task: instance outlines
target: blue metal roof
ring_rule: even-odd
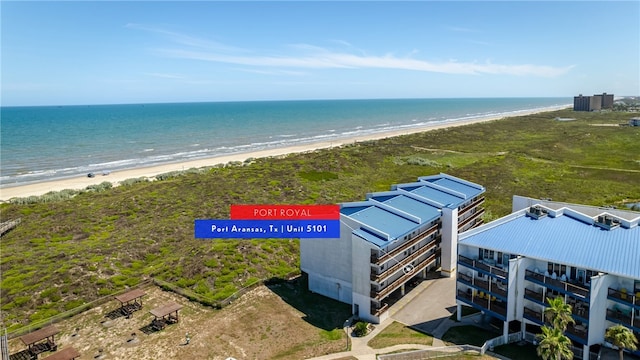
[[[396,239],[417,229],[421,224],[433,221],[441,216],[441,208],[447,206],[457,207],[472,198],[486,191],[482,186],[445,174],[420,177],[416,183],[393,185],[391,191],[371,194],[369,200],[342,204],[340,211],[341,215],[361,223],[360,229],[353,229],[353,234],[381,247]]]
[[[455,191],[461,193],[465,195],[467,199],[473,198],[479,195],[484,192],[484,188],[473,186],[466,182],[461,181],[455,178],[445,177],[432,179],[420,178],[427,181],[444,187]]]
[[[424,185],[426,186],[421,186],[410,191],[410,192],[431,200],[435,201],[441,204],[445,207],[451,204],[453,207],[457,207],[466,201],[465,199],[431,187]]]
[[[394,239],[414,230],[418,226],[417,222],[413,221],[382,208],[373,204],[357,212],[350,214],[349,218],[353,219],[361,223],[370,228],[375,229],[388,235],[390,239]]]
[[[549,216],[536,220],[525,216],[525,209],[506,217],[461,234],[459,243],[522,256],[589,269],[631,278],[640,279],[640,227],[625,228],[621,227],[610,230],[605,230],[597,226],[591,225],[563,213],[555,217]]]
[[[407,213],[411,214],[420,218],[422,223],[429,222],[440,217],[441,213],[438,208],[423,202],[404,195],[386,196],[377,196],[373,195],[371,199],[378,201]]]

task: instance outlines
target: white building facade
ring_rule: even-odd
[[[471,306],[503,322],[503,334],[506,340],[510,328],[518,327],[525,339],[533,341],[541,326],[545,324],[544,310],[548,305],[546,298],[559,297],[572,306],[572,314],[575,324],[569,325],[565,333],[583,354],[587,354],[593,345],[603,345],[606,328],[618,324],[626,326],[640,338],[640,216],[635,212],[545,201],[515,196],[512,214],[459,235],[456,296],[460,318],[461,306]]]
[[[445,174],[431,176],[420,177],[417,182],[393,185],[390,191],[367,194],[365,201],[340,204],[341,235],[340,239],[303,239],[300,244],[302,272],[308,276],[309,290],[351,305],[354,314],[361,319],[374,323],[379,323],[387,318],[389,305],[405,295],[408,285],[417,278],[425,278],[427,272],[440,267],[444,276],[453,276],[457,260],[458,232],[482,225],[484,190],[482,186]]]

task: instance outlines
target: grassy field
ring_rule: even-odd
[[[393,322],[367,343],[371,348],[378,349],[401,344],[415,344],[432,345],[433,337],[414,330],[398,322]]]
[[[472,325],[465,325],[461,326],[452,327],[443,335],[442,340],[446,343],[454,345],[472,345],[482,347],[487,340],[492,339],[500,335],[499,333],[495,333]]]
[[[299,242],[293,239],[241,240],[195,240],[193,234],[194,219],[228,218],[230,204],[259,204],[278,203],[323,204],[362,200],[367,192],[387,190],[391,184],[415,181],[417,177],[445,172],[486,186],[486,221],[509,214],[513,194],[595,205],[621,205],[640,200],[640,157],[638,149],[640,128],[598,125],[626,123],[632,115],[624,113],[585,113],[565,110],[434,131],[277,158],[260,159],[232,166],[193,171],[154,182],[136,182],[103,191],[84,192],[68,200],[29,204],[0,204],[1,221],[21,218],[23,223],[3,237],[0,246],[0,269],[2,273],[0,307],[3,325],[10,331],[136,284],[153,276],[213,302],[226,298],[244,286],[262,279],[294,273],[299,270]],[[555,121],[555,117],[572,117],[576,121]]]

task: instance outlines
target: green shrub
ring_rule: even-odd
[[[368,323],[361,321],[359,321],[355,324],[354,329],[354,334],[359,337],[362,337],[367,335],[368,331]]]

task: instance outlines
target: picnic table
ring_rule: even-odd
[[[155,316],[151,326],[159,330],[163,329],[167,323],[171,324],[179,322],[178,312],[183,306],[174,302],[170,302],[151,310],[150,313]]]
[[[68,347],[64,349],[41,360],[73,360],[79,357],[80,357],[80,353],[74,348],[72,347]]]
[[[124,316],[130,317],[133,312],[142,309],[142,297],[147,294],[139,289],[135,289],[120,295],[115,296],[115,299],[119,301],[121,305],[120,309]]]
[[[47,351],[57,351],[57,346],[55,343],[55,335],[59,333],[59,330],[54,326],[49,326],[27,334],[20,337],[22,341],[28,348],[28,352],[35,356],[36,356],[40,353]]]

